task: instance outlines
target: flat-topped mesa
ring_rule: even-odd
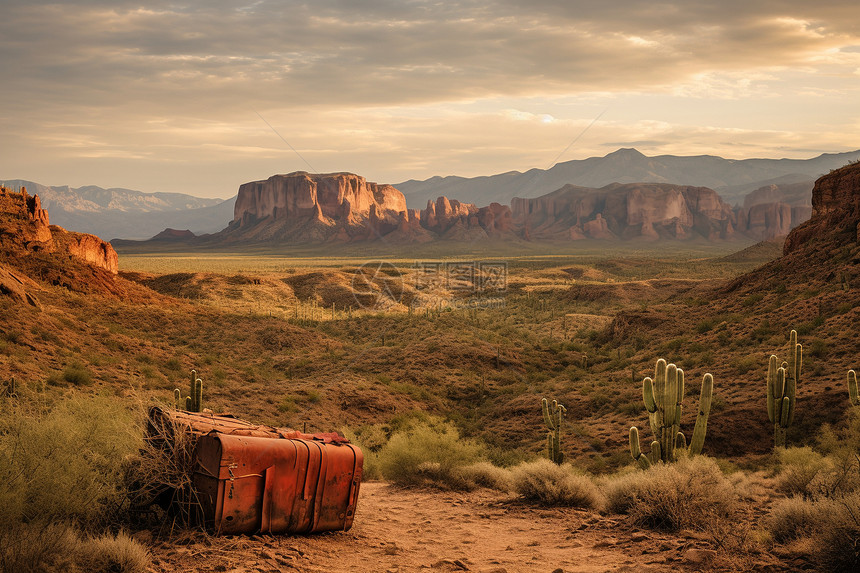
[[[378,210],[398,213],[407,210],[405,197],[392,186],[367,182],[364,177],[348,173],[312,174],[305,172],[296,172],[285,175],[274,175],[266,180],[247,183],[240,186],[234,209],[234,222],[250,215],[257,219],[271,217],[275,219],[290,218],[306,218],[314,216],[317,206],[322,216],[335,220],[341,220],[347,218],[366,219],[370,217],[371,207],[375,205]]]
[[[305,172],[296,172],[284,175],[275,175],[264,180],[247,183],[240,186],[234,209],[234,219],[227,231],[263,240],[275,239],[322,240],[333,237],[358,240],[364,239],[369,225],[376,227],[375,232],[387,233],[397,228],[404,218],[401,214],[407,212],[406,200],[401,192],[389,185],[368,182],[364,177],[349,173],[311,174]]]
[[[812,215],[809,220],[792,231],[787,238],[783,248],[785,255],[797,250],[812,239],[828,236],[839,237],[842,230],[846,239],[860,244],[860,163],[855,162],[820,177],[815,183],[812,193]]]
[[[18,192],[0,187],[0,248],[10,253],[43,252],[65,252],[87,263],[114,273],[118,273],[118,257],[112,246],[94,235],[67,231],[61,227],[49,224],[49,216],[47,211],[41,208],[41,202],[38,195],[29,196],[24,187]]]

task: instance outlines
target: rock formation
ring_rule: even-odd
[[[293,242],[320,242],[328,240],[374,240],[402,227],[409,219],[405,198],[392,186],[367,182],[364,177],[348,173],[314,174],[297,172],[286,175],[275,175],[266,180],[242,184],[234,208],[234,219],[222,234],[230,240],[253,240],[257,241],[286,240]]]
[[[444,196],[429,201],[421,211],[407,208],[403,194],[393,186],[373,183],[351,173],[313,174],[297,172],[241,185],[234,209],[234,218],[227,229],[204,241],[233,241],[311,243],[370,241],[381,240],[392,243],[425,242],[435,240],[467,241],[484,240],[568,241],[585,239],[650,241],[663,240],[725,240],[741,237],[763,240],[786,235],[811,213],[806,182],[779,183],[761,187],[748,196],[743,207],[732,208],[711,188],[659,183],[614,183],[598,189],[569,185],[537,198],[513,198],[510,207],[495,202],[484,208]]]
[[[749,237],[760,240],[766,240],[787,235],[795,227],[809,219],[812,210],[810,201],[812,185],[811,181],[787,184],[773,184],[758,188],[746,196],[743,207],[737,210],[737,230]]]
[[[711,240],[731,238],[734,230],[733,210],[712,190],[707,188],[659,184],[613,184],[599,189],[593,189],[568,185],[552,193],[533,199],[515,198],[512,202],[512,216],[514,224],[520,227],[529,240],[590,239],[628,239],[651,240],[672,238],[679,239],[701,236]]]
[[[50,225],[47,211],[41,208],[41,203],[38,195],[30,196],[24,188],[17,192],[0,187],[0,248],[8,255],[19,253],[65,253],[81,261],[114,274],[118,273],[118,257],[112,246],[93,235],[70,232],[55,225]]]
[[[784,245],[784,254],[788,255],[798,250],[815,239],[822,239],[828,237],[833,241],[860,244],[860,163],[855,162],[833,171],[817,180],[812,192],[812,214],[809,220],[792,231],[788,236]]]

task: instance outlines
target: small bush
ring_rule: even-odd
[[[780,448],[777,454],[782,467],[777,479],[777,489],[787,495],[800,495],[807,498],[813,497],[815,493],[814,482],[820,474],[830,472],[833,468],[832,462],[827,458],[807,447]]]
[[[121,480],[123,458],[135,452],[142,442],[142,430],[132,422],[132,416],[108,398],[74,398],[63,401],[47,414],[39,415],[19,409],[4,413],[0,421],[0,520],[4,524],[32,521],[36,519],[74,521],[91,524],[105,520],[118,506],[122,497]]]
[[[93,383],[92,374],[84,367],[79,363],[74,363],[65,367],[63,374],[63,379],[72,384],[78,386],[87,386]]]
[[[773,506],[766,523],[769,530],[774,540],[781,543],[812,534],[815,528],[820,522],[822,515],[823,504],[817,503],[796,496],[776,501]]]
[[[598,488],[590,478],[577,472],[570,464],[557,465],[547,459],[540,459],[533,462],[527,462],[515,467],[512,470],[513,490],[527,500],[536,501],[542,504],[552,506],[569,506],[595,509],[603,505],[602,497]]]
[[[806,500],[799,497],[795,497],[775,503],[767,522],[769,530],[777,542],[784,542],[799,539],[807,539],[806,547],[824,571],[844,572],[860,570],[860,492],[832,499]]]
[[[472,485],[471,489],[478,487],[482,487],[506,492],[514,490],[513,481],[511,470],[499,467],[488,461],[482,461],[459,468],[458,472],[464,481]]]
[[[826,509],[821,512],[818,528],[813,536],[813,548],[818,560],[824,570],[833,571],[860,571],[860,493],[854,493],[841,499],[828,503]]]
[[[609,511],[629,514],[637,525],[674,531],[686,528],[703,530],[711,527],[713,521],[727,518],[736,510],[737,496],[729,480],[725,478],[714,461],[703,456],[696,456],[691,458],[683,458],[673,464],[656,464],[647,470],[623,474],[606,482],[605,491]]]
[[[422,422],[394,433],[386,444],[379,450],[379,461],[382,474],[385,478],[399,485],[433,485],[455,489],[470,489],[459,470],[463,467],[483,460],[485,454],[483,446],[472,440],[461,439],[457,430],[450,424],[431,421],[430,424]]]

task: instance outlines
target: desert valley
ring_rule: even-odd
[[[27,189],[0,190],[2,340],[0,344],[3,420],[0,496],[10,527],[0,535],[4,570],[389,571],[431,570],[474,571],[852,570],[857,562],[860,418],[845,378],[860,354],[856,325],[860,306],[860,164],[853,162],[819,178],[807,198],[785,199],[775,184],[751,192],[768,200],[733,209],[709,188],[652,183],[610,185],[598,189],[567,185],[545,196],[483,207],[442,197],[420,210],[408,208],[400,190],[349,174],[276,176],[240,187],[231,224],[214,234],[167,230],[146,241],[112,241],[50,225],[50,215]],[[364,451],[363,482],[352,530],[312,536],[215,536],[178,520],[175,511],[140,497],[128,476],[148,464],[141,425],[149,406],[174,407],[174,389],[183,394],[192,368],[203,381],[202,404],[209,411],[307,432],[340,431]],[[643,394],[643,379],[667,387],[654,365],[661,357],[686,373],[676,427],[702,452],[659,454],[666,449]],[[768,421],[768,356],[789,360],[788,333],[794,329],[804,352],[792,390],[790,424]],[[564,412],[541,416],[541,399],[564,405]],[[709,373],[713,390],[699,383]],[[631,426],[639,431],[633,452]]]
[[[503,573],[860,572],[860,3],[829,0],[765,2],[424,0],[4,1],[0,3],[0,511],[0,573]]]

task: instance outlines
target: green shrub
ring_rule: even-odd
[[[590,477],[582,474],[576,470],[569,464],[557,465],[548,459],[542,458],[532,462],[527,462],[515,467],[511,470],[514,491],[527,500],[536,501],[542,504],[552,506],[568,506],[597,509],[603,505],[603,500],[599,490]]]
[[[429,423],[420,422],[413,426],[397,431],[379,451],[379,462],[382,475],[387,479],[399,485],[433,485],[455,489],[469,489],[469,485],[458,470],[463,467],[483,460],[485,454],[483,446],[472,440],[461,439],[456,428],[446,423]]]
[[[626,472],[606,481],[604,488],[607,499],[607,509],[612,512],[628,514],[637,525],[646,527],[676,531],[686,528],[703,530],[712,527],[714,521],[727,518],[737,509],[737,495],[729,480],[723,475],[714,461],[704,456],[689,457],[684,457],[674,464],[659,463],[644,471]]]
[[[807,498],[815,497],[815,491],[814,483],[819,475],[832,471],[833,467],[832,461],[808,447],[778,448],[777,453],[780,464],[780,472],[777,477],[777,489],[787,495],[800,495]]]
[[[4,412],[0,418],[0,519],[4,524],[28,522],[38,519],[48,521],[60,520],[91,524],[102,523],[117,511],[122,498],[121,476],[123,458],[136,452],[142,441],[142,429],[133,422],[133,417],[115,402],[103,397],[89,398],[76,397],[62,401],[51,411],[44,414],[29,412],[20,407]]]

